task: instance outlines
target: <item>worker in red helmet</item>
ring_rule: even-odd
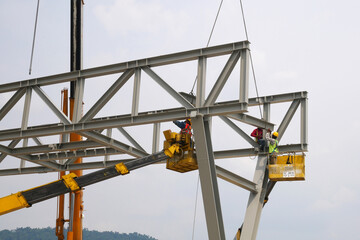
[[[180,129],[181,127],[181,129],[180,133],[183,134],[188,134],[192,135],[191,128],[191,120],[192,119],[188,118],[184,121],[178,121],[176,120],[172,122],[179,127]]]

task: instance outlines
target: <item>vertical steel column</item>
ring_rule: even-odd
[[[209,122],[201,116],[197,116],[192,118],[194,134],[196,145],[196,152],[199,170],[199,173],[204,204],[206,219],[208,234],[208,239],[213,240],[225,240],[225,236],[222,215],[219,195],[217,179],[212,146],[210,133]]]
[[[268,176],[267,163],[268,159],[267,154],[258,154],[258,160],[257,165],[255,170],[253,182],[257,184],[257,189],[260,190],[256,193],[251,192],[249,197],[248,204],[246,212],[244,221],[241,232],[241,240],[255,240],[256,238],[258,228],[261,214],[267,189],[268,180]],[[264,104],[264,120],[269,122],[270,118],[270,104],[266,103],[268,104]]]
[[[141,68],[136,68],[135,71],[134,83],[133,92],[132,110],[131,115],[133,116],[137,116],[138,114],[139,100],[140,90],[141,72]]]
[[[308,100],[307,98],[301,100],[301,137],[300,141],[302,145],[303,145],[308,143]]]
[[[64,238],[64,227],[65,219],[64,215],[65,203],[65,195],[63,194],[58,197],[57,207],[57,211],[56,228],[55,230],[58,240],[63,240]],[[64,115],[68,116],[68,90],[69,89],[65,88],[61,91],[61,105],[62,111]],[[65,134],[61,135],[61,143],[69,142],[68,141],[68,134]],[[59,179],[63,179],[61,178],[67,173],[64,171],[60,171],[59,174]],[[66,160],[59,160],[59,163],[63,164]]]
[[[201,107],[204,105],[205,101],[205,94],[206,76],[206,66],[207,61],[206,57],[199,57],[198,62],[197,84],[196,107]]]
[[[271,111],[270,107],[270,103],[264,103],[263,106],[263,119],[269,122],[270,122],[270,109]]]
[[[71,61],[70,65],[71,71],[77,71],[82,69],[82,31],[83,7],[82,0],[71,0],[71,51],[70,55]],[[83,99],[84,83],[84,79],[79,78],[75,81],[71,82],[70,91],[70,118],[73,123],[77,122],[81,119]],[[74,194],[70,195],[70,202],[74,201],[73,215],[70,219],[72,224],[72,228],[73,232],[69,231],[68,234],[68,239],[73,237],[73,239],[78,240],[82,240],[82,229],[83,197],[82,199],[83,192],[80,190]],[[83,140],[80,135],[71,132],[70,137],[70,142]],[[71,171],[78,176],[82,176],[82,170]],[[78,158],[74,163],[82,163],[82,158]]]
[[[71,121],[74,123],[78,123],[81,118],[82,118],[83,100],[84,87],[85,83],[85,79],[83,78],[78,78],[76,81],[75,98],[74,98],[73,112]]]
[[[32,92],[32,88],[30,87],[29,86],[26,90],[26,94],[25,99],[23,113],[22,121],[21,130],[26,130],[28,126],[28,122],[29,116],[30,107]],[[28,145],[28,138],[24,138],[23,141],[23,147],[27,147]],[[20,165],[20,169],[25,167],[25,161],[23,160],[21,160]]]
[[[71,24],[71,31],[70,35],[71,39],[70,54],[70,71],[82,70],[82,17],[83,11],[82,0],[71,0],[71,10],[70,8],[71,14],[71,20],[70,18]],[[71,82],[70,89],[70,97],[74,97],[76,84],[75,82]]]
[[[75,203],[75,194],[71,192],[70,195],[71,196],[70,199],[69,220],[69,226],[67,236],[67,240],[73,240],[74,238],[73,227],[73,223]]]
[[[106,134],[107,137],[111,138],[112,136],[112,129],[107,129]],[[109,155],[105,155],[104,158],[104,166],[106,166],[106,163],[109,159]]]
[[[244,102],[248,103],[248,98],[249,78],[249,49],[243,49],[241,52],[240,72],[240,91],[239,102]]]
[[[153,136],[152,149],[152,153],[155,153],[159,151],[159,147],[160,133],[160,123],[154,123],[153,128]]]
[[[255,240],[256,238],[258,228],[263,205],[267,187],[268,176],[267,165],[267,154],[258,154],[258,160],[254,176],[253,182],[257,184],[257,189],[260,190],[256,193],[250,193],[247,208],[243,225],[241,233],[241,240]]]

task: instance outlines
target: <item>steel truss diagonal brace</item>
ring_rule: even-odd
[[[1,109],[0,112],[0,122],[3,118],[21,98],[25,93],[26,92],[26,88],[22,88],[18,90],[17,91],[9,100]]]
[[[209,122],[204,120],[203,116],[197,116],[194,118],[192,118],[194,134],[195,139],[196,143],[197,158],[199,169],[199,173],[204,204],[208,234],[208,239],[213,240],[225,240],[225,236],[221,208],[216,172],[214,160],[214,155],[212,147],[209,124]]]
[[[251,137],[237,126],[230,120],[227,117],[223,116],[219,116],[220,118],[221,119],[234,130],[241,136],[249,143],[254,147],[259,147],[259,144],[254,141]]]
[[[151,69],[148,67],[143,67],[142,70],[146,73],[154,80],[167,92],[176,100],[183,106],[187,108],[194,108],[194,106],[190,103],[182,96],[177,92],[160,77]]]
[[[228,117],[233,119],[247,124],[256,127],[260,127],[260,128],[273,130],[274,128],[274,124],[269,122],[262,119],[257,118],[246,114],[240,113],[238,114],[234,114],[228,115]]]
[[[136,140],[124,129],[124,128],[121,127],[117,128],[125,137],[130,143],[138,149],[144,152],[146,152]]]
[[[93,106],[81,119],[79,122],[85,122],[92,119],[102,108],[118,91],[129,79],[134,73],[134,69],[127,69],[116,81],[103,95]]]
[[[57,163],[49,162],[36,162],[32,160],[30,155],[26,155],[16,156],[12,154],[12,149],[8,147],[6,147],[2,145],[0,145],[0,152],[2,152],[4,154],[9,155],[20,158],[22,160],[27,161],[47,167],[54,170],[58,170],[60,169],[58,164]]]
[[[289,108],[280,125],[277,131],[279,133],[278,140],[279,141],[280,141],[287,128],[293,117],[297,109],[300,104],[300,100],[294,100]]]
[[[240,51],[236,51],[231,54],[231,55],[222,71],[215,84],[208,96],[208,97],[205,102],[204,106],[208,106],[213,105],[216,101],[219,95],[230,75],[232,71],[236,65],[240,57]]]
[[[253,182],[252,182],[225,169],[218,166],[216,166],[216,172],[218,177],[233,184],[238,186],[251,192],[256,193],[258,192],[257,187],[257,185]]]
[[[34,86],[33,89],[38,95],[46,104],[53,112],[61,121],[62,122],[66,124],[71,124],[71,122],[63,112],[58,109],[55,105],[49,98],[46,94],[40,87],[36,86]]]
[[[8,148],[12,148],[16,147],[16,146],[20,141],[20,139],[15,140],[11,141],[9,145],[8,144]],[[4,153],[0,154],[0,163],[3,161],[8,154]]]

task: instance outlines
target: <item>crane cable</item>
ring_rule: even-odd
[[[192,240],[194,239],[195,227],[196,214],[197,210],[197,205],[198,193],[199,185],[200,177],[198,174],[198,178],[196,192],[195,205],[194,212],[193,227],[192,236]]]
[[[249,54],[250,60],[253,76],[255,87],[258,100],[259,98],[259,96],[257,84],[255,73],[253,61],[251,52],[249,49]],[[245,18],[243,7],[242,0],[239,0],[242,16],[244,28],[245,33],[246,37],[246,40],[249,41],[247,29]],[[263,116],[260,104],[257,106],[259,106],[260,116],[262,120]]]
[[[198,177],[195,204],[194,214],[193,225],[192,240],[194,239],[195,223],[196,215],[197,203],[198,195],[199,183],[200,179],[198,174]],[[256,78],[254,66],[252,58],[251,51],[249,51],[250,62],[255,86],[257,97],[259,100],[259,96]],[[243,7],[242,0],[239,0],[240,8],[241,8],[242,18],[247,42],[249,39],[247,29]],[[221,2],[215,19],[206,47],[209,45],[214,29],[222,6],[223,0],[221,0]],[[190,92],[191,95],[194,95],[193,92],[197,79],[197,75],[196,77],[193,86]],[[259,109],[261,118],[262,120],[263,116],[260,104],[259,103]]]
[[[208,47],[213,33],[215,26],[217,22],[218,17],[223,3],[223,0],[221,0],[221,2],[218,9],[214,22],[210,35],[208,39],[208,41],[206,47]],[[190,92],[191,95],[194,95],[193,92],[197,79],[197,75],[196,78],[195,78],[193,86]]]
[[[38,0],[37,3],[36,17],[35,20],[34,32],[33,37],[32,47],[31,56],[29,70],[29,75],[31,75],[32,65],[33,55],[34,51],[35,39],[37,26],[38,14],[39,10],[39,6],[40,0]]]

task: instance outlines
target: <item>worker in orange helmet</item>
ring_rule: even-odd
[[[183,134],[188,134],[192,135],[191,128],[192,130],[191,125],[191,120],[192,119],[188,118],[184,121],[178,121],[176,120],[172,122],[179,127],[180,129],[181,127],[181,129],[180,133]]]

